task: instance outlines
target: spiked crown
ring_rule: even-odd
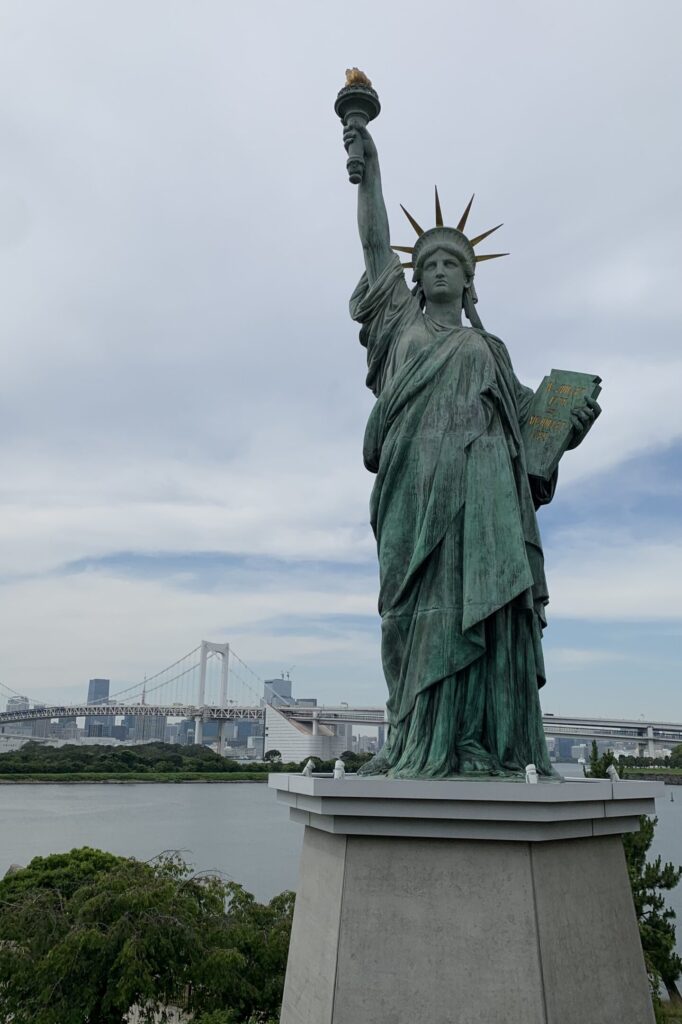
[[[401,208],[418,236],[413,247],[394,245],[390,246],[396,251],[409,254],[412,259],[401,266],[414,269],[416,278],[421,264],[427,252],[440,247],[453,249],[462,261],[469,277],[473,277],[477,263],[509,254],[506,253],[477,255],[474,250],[475,246],[501,227],[501,224],[480,234],[470,240],[464,231],[472,205],[474,196],[469,201],[458,223],[456,228],[444,226],[438,191],[436,187],[435,192],[435,211],[436,227],[425,231],[405,208],[401,203]]]

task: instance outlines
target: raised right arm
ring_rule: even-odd
[[[375,144],[368,130],[362,126],[352,125],[344,128],[343,138],[346,149],[359,137],[363,140],[365,164],[363,178],[358,187],[358,228],[363,251],[367,276],[370,286],[374,283],[388,263],[392,255],[388,219],[382,192],[381,179],[378,156]]]

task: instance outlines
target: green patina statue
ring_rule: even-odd
[[[477,263],[501,254],[477,255],[474,249],[491,231],[470,239],[465,232],[471,201],[456,227],[444,226],[437,191],[434,228],[425,230],[404,210],[418,237],[412,247],[391,245],[376,147],[366,126],[380,107],[368,79],[354,68],[337,100],[351,181],[358,184],[358,222],[366,269],[350,301],[351,316],[361,324],[360,340],[367,350],[367,384],[377,398],[365,434],[364,462],[376,476],[371,498],[371,521],[377,542],[380,570],[379,609],[382,621],[382,661],[389,692],[387,742],[362,773],[400,778],[440,778],[465,775],[524,777],[526,766],[534,763],[540,776],[553,777],[544,734],[538,692],[545,680],[541,641],[548,596],[536,510],[553,498],[557,470],[548,479],[528,475],[523,434],[535,394],[516,378],[505,344],[485,330],[475,308],[474,275]],[[566,447],[578,446],[601,410],[592,396],[582,395],[568,410]],[[404,265],[413,269],[413,290],[405,283]],[[410,261],[401,265],[393,250],[410,253]],[[462,325],[463,310],[471,326]]]

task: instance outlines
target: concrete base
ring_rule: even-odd
[[[653,1015],[621,839],[617,834],[598,834],[592,829],[578,838],[552,838],[558,808],[563,829],[572,813],[584,828],[589,784],[532,786],[491,783],[389,783],[384,801],[367,793],[373,813],[357,814],[367,781],[347,779],[333,792],[330,780],[278,776],[271,779],[299,818],[291,793],[313,801],[315,786],[327,802],[325,815],[308,810],[311,821],[306,825],[281,1024],[585,1024],[653,1024]],[[433,838],[434,823],[464,822],[463,831],[479,829],[487,805],[501,802],[507,807],[507,820],[498,821],[504,838]],[[441,786],[441,800],[432,789],[421,803],[420,817],[409,817],[411,834],[398,823],[395,835],[386,835],[386,822],[394,820],[401,787],[409,805],[419,786]],[[637,797],[650,812],[659,786],[643,783]],[[527,839],[529,807],[534,807],[533,828],[547,829],[545,836]],[[465,786],[466,800],[460,801],[454,787]],[[607,783],[591,793],[603,799]],[[544,822],[540,810],[550,804]],[[508,835],[517,826],[519,838]],[[637,799],[629,787],[628,801]]]

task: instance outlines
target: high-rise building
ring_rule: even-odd
[[[28,710],[30,706],[30,702],[28,697],[19,695],[8,698],[5,709],[9,712],[18,712]],[[29,722],[18,722],[12,724],[12,733],[15,735],[32,735],[33,724]]]
[[[85,737],[104,737],[111,736],[111,730],[115,722],[114,716],[106,715],[95,715],[85,717]],[[89,681],[87,703],[95,705],[107,705],[109,698],[110,679],[95,678]]]
[[[179,725],[176,723],[167,723],[166,726],[164,740],[170,744],[175,744],[179,742]]]
[[[31,723],[31,733],[34,738],[47,738],[50,734],[50,727],[51,723],[50,719],[44,718],[42,719],[37,719]],[[35,703],[33,707],[37,710],[43,709],[47,706],[44,704]]]
[[[184,745],[190,745],[194,743],[195,733],[195,722],[191,719],[182,719],[178,724],[177,743]]]
[[[279,705],[290,705],[294,703],[292,696],[292,683],[290,679],[286,678],[279,678],[264,681],[264,688],[263,699],[264,703],[275,707]]]
[[[122,726],[126,734],[125,738],[132,741],[141,742],[164,741],[166,730],[166,716],[146,715],[124,715]]]
[[[50,726],[49,735],[54,738],[68,740],[77,739],[79,734],[76,717],[69,716],[63,717],[51,722]]]
[[[29,698],[25,696],[20,696],[18,695],[13,697],[8,698],[6,705],[6,710],[9,712],[14,712],[28,710],[30,706]]]
[[[87,702],[89,704],[97,704],[106,703],[109,697],[110,679],[96,678],[89,680]]]
[[[145,715],[135,716],[137,718],[134,737],[136,741],[147,742],[159,741],[163,742],[165,738],[166,716]]]

